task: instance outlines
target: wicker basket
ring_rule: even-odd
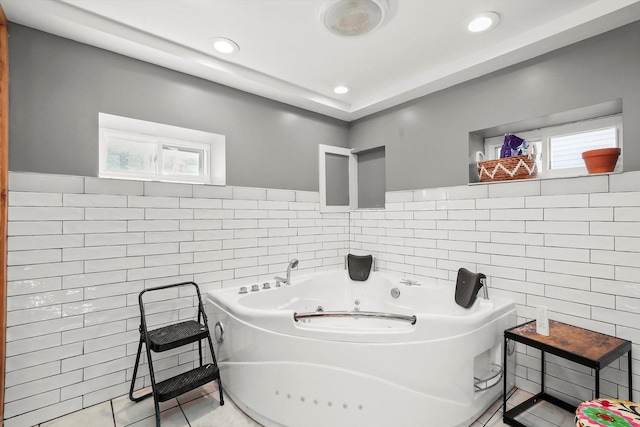
[[[511,180],[526,179],[535,178],[538,173],[535,156],[531,155],[523,155],[477,162],[480,182],[489,182]]]

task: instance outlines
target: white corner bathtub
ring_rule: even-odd
[[[215,347],[225,392],[240,408],[264,426],[310,427],[321,426],[412,426],[468,426],[502,394],[498,365],[502,364],[503,330],[515,324],[515,306],[512,301],[498,298],[477,299],[471,308],[465,309],[454,303],[454,286],[436,285],[420,281],[421,286],[401,284],[402,277],[374,271],[365,282],[351,281],[345,269],[295,277],[292,285],[268,288],[240,295],[238,287],[209,292],[206,303],[210,329],[223,338]],[[391,295],[394,287],[401,292],[396,299]]]

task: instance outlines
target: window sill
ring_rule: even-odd
[[[591,177],[605,176],[622,174],[624,171],[614,171],[610,172],[602,173],[597,173],[591,174],[587,173],[575,175],[558,177],[549,177],[539,176],[534,178],[530,178],[511,180],[494,181],[476,182],[470,182],[469,185],[471,186],[493,184],[500,184],[517,182],[534,181],[561,180],[562,180]]]

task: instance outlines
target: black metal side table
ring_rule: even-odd
[[[550,353],[588,367],[595,370],[595,398],[599,398],[600,390],[600,370],[608,365],[626,353],[628,354],[628,376],[629,400],[632,401],[632,342],[552,320],[549,325],[550,335],[546,336],[536,333],[536,320],[504,330],[504,346],[503,363],[504,369],[503,392],[503,422],[515,427],[527,427],[515,418],[542,400],[549,402],[570,412],[575,412],[576,407],[555,397],[545,393],[545,353]],[[512,340],[541,350],[541,392],[528,399],[510,410],[506,411],[507,389],[507,354],[508,340]]]

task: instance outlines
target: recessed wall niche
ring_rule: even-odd
[[[469,183],[479,183],[478,170],[476,160],[476,153],[479,151],[484,152],[484,143],[485,139],[511,133],[523,132],[542,128],[583,121],[605,116],[609,116],[623,113],[622,99],[616,99],[610,101],[561,112],[553,113],[547,115],[506,124],[502,124],[469,132],[469,164]]]
[[[358,164],[358,208],[363,209],[383,209],[385,205],[386,179],[385,147],[383,146],[356,152]]]

